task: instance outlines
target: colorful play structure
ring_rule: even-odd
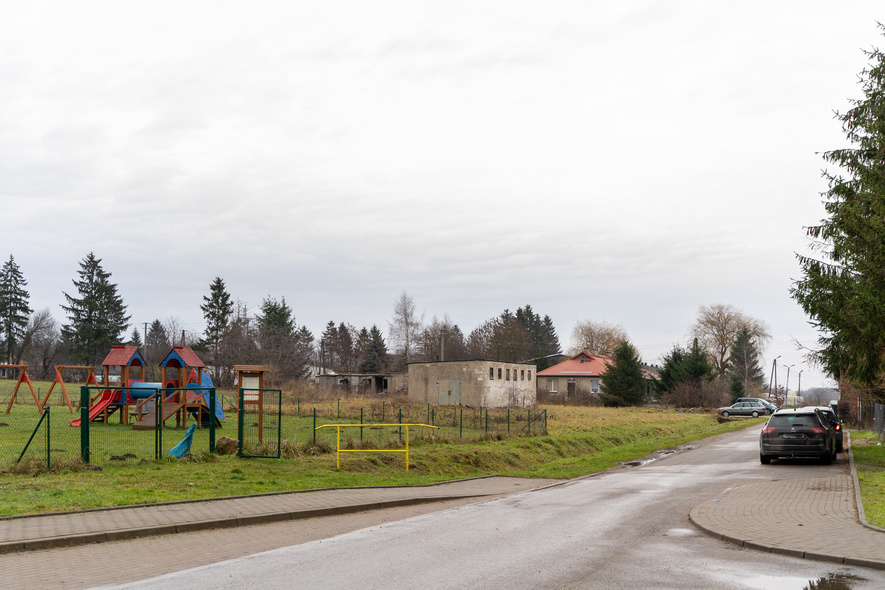
[[[210,408],[209,392],[214,387],[211,377],[200,359],[190,348],[175,346],[160,363],[161,373],[161,382],[145,382],[145,360],[136,346],[114,346],[102,363],[104,378],[102,382],[105,386],[110,386],[112,377],[119,379],[119,386],[102,389],[98,395],[90,399],[89,421],[100,421],[106,423],[114,412],[120,412],[120,422],[138,430],[154,429],[156,422],[156,403],[162,400],[162,415],[159,419],[163,425],[174,416],[177,426],[183,426],[189,417],[194,417],[197,427],[207,427],[213,418],[218,427],[226,417],[216,395],[214,417],[209,416]],[[76,418],[69,424],[73,427],[79,427],[82,419]],[[62,381],[62,387],[70,408],[70,403]],[[57,379],[61,380],[61,374],[57,367]]]

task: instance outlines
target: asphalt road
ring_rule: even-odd
[[[813,477],[847,470],[844,457],[830,467],[799,461],[759,465],[756,428],[703,441],[695,449],[683,450],[639,466],[544,489],[377,525],[328,538],[276,549],[137,582],[123,587],[182,590],[188,588],[238,589],[251,588],[600,588],[621,589],[652,588],[706,589],[752,588],[800,589],[817,587],[862,589],[885,588],[885,572],[803,560],[746,549],[708,537],[689,524],[688,515],[692,507],[735,485],[774,478]],[[263,539],[271,539],[276,525],[261,527]]]

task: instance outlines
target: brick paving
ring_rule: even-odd
[[[855,496],[855,481],[853,475],[837,475],[825,477],[768,481],[732,487],[695,507],[690,514],[691,521],[702,530],[715,537],[749,548],[803,558],[881,569],[885,569],[885,532],[866,527],[859,522]]]
[[[236,527],[349,513],[448,500],[499,496],[556,484],[556,480],[502,477],[486,477],[425,486],[377,487],[315,490],[202,501],[169,503],[0,519],[0,553],[65,546],[208,529]]]

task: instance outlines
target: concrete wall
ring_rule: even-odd
[[[536,402],[536,388],[535,384],[536,366],[532,364],[509,363],[481,360],[472,361],[455,361],[420,363],[410,363],[408,369],[408,383],[409,399],[416,402],[433,404],[448,403],[480,407],[527,407],[534,406]],[[454,394],[440,398],[440,382],[449,382],[442,385]]]

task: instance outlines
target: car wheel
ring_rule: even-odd
[[[825,465],[829,465],[832,464],[833,460],[833,454],[829,452],[822,456],[821,459],[821,463]]]
[[[843,453],[844,451],[844,449],[843,444],[840,443],[837,447],[837,453]]]
[[[752,415],[753,418],[757,418],[759,416],[759,412],[757,411],[753,411],[751,415]]]
[[[723,411],[722,414],[723,417],[728,417],[730,415],[728,411]]]
[[[766,455],[760,453],[760,463],[763,464],[770,464],[772,458],[769,456],[764,456]]]

